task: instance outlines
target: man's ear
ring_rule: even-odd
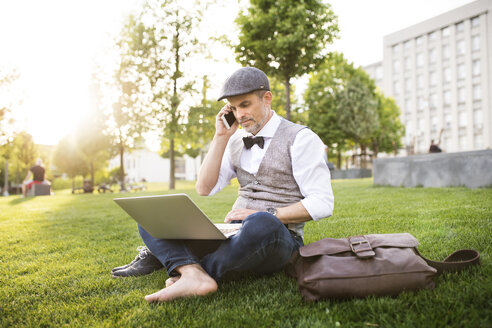
[[[269,91],[267,91],[263,96],[263,102],[268,105],[270,105],[272,101],[273,97],[272,93]]]

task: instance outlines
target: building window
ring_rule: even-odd
[[[451,125],[452,117],[450,113],[446,113],[444,116],[444,122],[446,129],[451,129]]]
[[[393,72],[394,74],[398,74],[400,70],[400,65],[399,60],[394,60],[393,63]]]
[[[417,107],[418,111],[423,111],[425,108],[426,104],[424,98],[421,96],[420,95],[417,99]]]
[[[433,94],[430,94],[429,98],[429,102],[430,108],[436,108],[437,106],[437,94],[435,93],[431,93]]]
[[[437,39],[437,35],[435,31],[428,34],[428,40],[431,41],[435,41]]]
[[[392,54],[394,55],[398,55],[400,51],[400,46],[401,45],[397,44],[393,46],[392,47]]]
[[[436,48],[435,50],[434,48],[429,50],[429,62],[431,63],[435,63],[437,59],[437,53]]]
[[[481,134],[476,134],[474,137],[474,149],[478,150],[483,149],[483,135]]]
[[[437,84],[437,73],[435,71],[431,71],[429,75],[429,78],[430,86],[436,86]]]
[[[458,80],[465,79],[466,75],[465,65],[463,64],[459,64],[457,67],[457,76]]]
[[[474,60],[472,66],[472,70],[473,76],[479,76],[481,72],[480,64],[480,60],[478,59],[479,60]]]
[[[431,128],[431,132],[436,132],[437,130],[437,116],[433,115],[430,118]]]
[[[464,31],[464,22],[460,22],[456,24],[456,32],[459,33]]]
[[[418,67],[422,67],[424,64],[424,58],[423,53],[419,52],[421,53],[417,53],[416,58],[416,66]]]
[[[448,37],[450,34],[450,28],[448,27],[443,28],[441,31],[443,39],[444,37]]]
[[[444,105],[451,105],[451,92],[449,90],[445,90],[447,91],[444,91],[443,95]]]
[[[411,78],[406,78],[405,81],[405,92],[408,93],[412,91]]]
[[[408,55],[406,58],[405,56],[404,63],[404,68],[406,71],[410,71],[411,69],[411,59]]]
[[[461,111],[463,112],[459,112],[458,119],[458,126],[461,128],[466,128],[467,124],[467,115],[466,111]]]
[[[443,81],[444,83],[448,83],[451,82],[451,70],[448,66],[447,68],[444,68],[443,73]]]
[[[416,38],[416,46],[421,46],[423,43],[423,38],[424,37],[420,36]]]
[[[379,80],[383,78],[383,70],[381,66],[378,66],[376,69],[375,73],[377,81],[378,80]]]
[[[405,111],[409,113],[410,111],[411,113],[411,99],[409,98],[408,97],[405,101]]]
[[[421,74],[417,75],[416,79],[417,83],[417,89],[423,89],[424,85],[424,81],[423,76],[424,75]]]
[[[481,86],[479,85],[474,85],[473,88],[473,100],[476,101],[480,100],[482,99]]]
[[[400,85],[398,80],[396,80],[395,82],[394,80],[393,87],[393,94],[396,95],[400,94]]]
[[[458,89],[458,103],[465,103],[466,101],[466,89],[463,87],[462,87]]]
[[[483,126],[483,114],[481,109],[474,111],[474,125],[475,129],[481,131],[481,130]]]
[[[464,40],[459,40],[456,45],[456,51],[458,56],[466,54],[465,53],[465,44]]]
[[[466,150],[466,135],[463,135],[459,136],[459,149],[463,151]]]
[[[479,51],[480,49],[480,36],[478,35],[476,35],[472,37],[472,51]]]
[[[448,45],[443,45],[442,50],[442,55],[443,59],[449,59],[451,54],[450,53],[450,46]]]
[[[408,51],[411,47],[411,43],[410,41],[410,40],[403,43],[403,47],[404,51]]]
[[[474,27],[478,27],[480,24],[480,17],[476,16],[478,17],[475,17],[471,18],[471,24],[472,28]]]

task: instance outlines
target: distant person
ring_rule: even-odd
[[[90,180],[86,179],[85,179],[83,183],[83,189],[84,193],[93,193],[94,189]]]
[[[22,192],[24,197],[26,197],[28,189],[29,190],[35,184],[44,184],[51,185],[51,183],[47,180],[45,180],[45,169],[42,160],[38,157],[34,166],[30,168],[23,182],[22,187]]]
[[[435,143],[434,138],[433,140],[432,138],[431,143],[429,150],[429,153],[438,153],[442,152],[442,149],[438,146],[439,145]]]

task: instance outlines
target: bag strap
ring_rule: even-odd
[[[448,272],[454,272],[459,271],[469,266],[476,265],[480,265],[480,254],[475,250],[467,249],[455,251],[441,262],[437,261],[433,261],[428,259],[421,255],[416,248],[415,248],[419,256],[421,256],[427,263],[429,265],[436,269],[438,275]]]

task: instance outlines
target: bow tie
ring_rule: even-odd
[[[250,149],[254,144],[258,144],[258,145],[262,150],[264,146],[264,138],[260,136],[261,137],[244,137],[243,140],[246,149]]]

